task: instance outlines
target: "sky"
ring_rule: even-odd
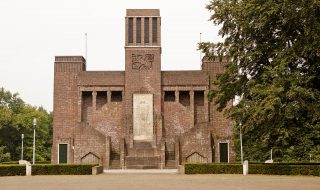
[[[205,7],[209,0],[174,0],[120,0],[116,1],[96,0],[0,0],[0,86],[14,93],[17,92],[26,103],[36,106],[42,106],[49,111],[53,111],[53,79],[54,57],[60,55],[85,55],[85,33],[87,33],[87,70],[124,70],[124,43],[125,29],[124,20],[127,9],[160,9],[161,20],[162,70],[200,70],[200,53],[197,49],[197,44],[200,40],[200,32],[202,41],[222,41],[218,34],[220,26],[216,26],[209,20],[211,13]]]

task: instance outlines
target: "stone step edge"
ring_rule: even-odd
[[[104,174],[178,174],[178,169],[107,169],[109,170],[104,170]]]

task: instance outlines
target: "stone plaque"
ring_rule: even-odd
[[[134,140],[144,140],[149,141],[153,140],[153,95],[151,94],[134,94],[133,97],[133,134]]]

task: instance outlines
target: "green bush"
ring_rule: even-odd
[[[96,165],[97,164],[62,164],[58,165],[48,164],[34,164],[36,165],[32,165],[32,175],[91,175],[92,173],[92,167]],[[26,175],[26,166],[24,165],[12,164],[0,164],[0,176],[11,176],[22,175]]]
[[[19,162],[17,161],[8,161],[6,162],[1,162],[0,164],[3,164],[8,165],[9,164],[10,165],[15,164],[19,164]]]
[[[185,169],[185,173],[188,174],[241,174],[242,172],[242,165],[240,164],[212,164],[194,163],[186,163],[185,165],[184,163]]]
[[[0,165],[0,176],[13,176],[22,175],[26,175],[26,166],[24,165],[13,164],[9,165]]]
[[[271,163],[273,164],[267,163],[249,163],[249,174],[255,174],[278,175],[307,175],[320,176],[320,163]],[[218,164],[209,164],[189,163],[185,164],[185,173],[188,174],[242,174],[242,165],[238,163]]]
[[[286,163],[262,164],[250,164],[249,162],[249,174],[258,174],[277,175],[307,175],[320,176],[320,165],[318,164],[305,164],[307,163],[301,164],[290,164]]]
[[[52,164],[36,164],[32,166],[32,175],[91,175],[92,173],[92,167],[96,165],[94,164],[56,164],[58,165]]]

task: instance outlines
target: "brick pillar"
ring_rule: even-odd
[[[177,136],[175,139],[175,156],[176,166],[180,165],[180,159],[181,161],[180,154],[180,144],[179,139]]]
[[[69,161],[68,159],[67,163],[74,163],[74,150],[73,139],[71,138],[70,137],[68,142],[69,144],[69,148],[68,146],[69,149],[69,153],[68,151],[69,157]]]
[[[125,150],[126,152],[125,147],[125,139],[123,138],[121,138],[120,143],[120,168],[122,169],[126,169],[125,166]]]
[[[78,106],[78,122],[81,122],[82,120],[82,91],[79,91]]]
[[[110,103],[111,101],[111,91],[109,89],[107,92],[107,103]]]
[[[137,29],[136,25],[137,21],[136,23],[137,18],[135,16],[133,19],[133,45],[136,46],[137,45],[136,40],[136,29],[137,31],[136,27]]]
[[[128,43],[128,35],[129,37],[128,30],[128,22],[129,24],[128,20],[129,20],[126,16],[125,21],[125,35],[126,33],[125,38],[125,44],[127,47]]]
[[[179,103],[179,91],[176,87],[175,94],[175,101]]]
[[[192,89],[189,93],[190,97],[190,104],[191,118],[193,126],[195,123],[194,121],[195,121],[194,117],[195,119],[194,103],[194,92]]]
[[[111,140],[110,136],[107,136],[105,140],[106,140],[105,145],[105,152],[104,165],[104,169],[109,169],[110,167],[110,161],[111,145]]]
[[[144,33],[145,29],[144,31],[145,27],[145,19],[143,16],[141,19],[141,45],[144,46],[145,45],[144,38],[145,34]]]
[[[96,99],[97,93],[98,92],[94,91],[92,93],[92,107],[93,111],[96,111]]]
[[[164,140],[162,141],[160,147],[161,145],[160,150],[160,168],[163,169],[165,168],[165,141]]]
[[[213,161],[212,155],[213,153],[213,147],[212,149],[213,145],[212,139],[211,134],[209,131],[208,138],[209,145],[208,150],[208,163],[212,163]]]
[[[153,39],[152,41],[153,38],[152,27],[152,17],[149,17],[149,43],[152,47],[153,43]]]
[[[208,100],[207,93],[208,95],[208,90],[205,90],[204,93],[204,100],[205,112],[204,110],[205,114],[204,112],[205,116],[205,121],[208,122],[210,121],[209,108],[210,105]]]

